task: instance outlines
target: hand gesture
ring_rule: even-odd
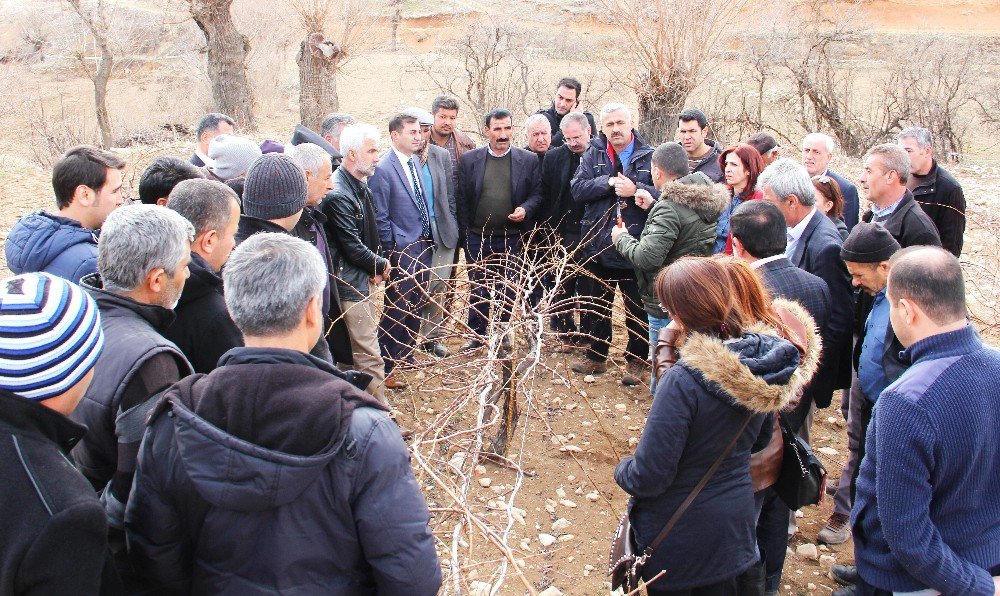
[[[637,189],[635,193],[635,202],[637,206],[644,210],[648,210],[656,201],[646,189]]]

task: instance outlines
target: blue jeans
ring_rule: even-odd
[[[660,330],[665,327],[671,322],[671,318],[662,318],[656,317],[647,313],[649,328],[649,335],[650,347],[649,358],[651,363],[653,363],[653,357]],[[651,369],[650,386],[652,392],[655,389],[656,377],[655,365]]]

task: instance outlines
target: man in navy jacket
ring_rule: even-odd
[[[832,159],[834,148],[834,140],[828,135],[821,133],[810,133],[804,138],[802,144],[803,164],[811,177],[825,175],[835,180],[839,186],[844,199],[843,219],[849,231],[859,222],[859,211],[860,205],[857,187],[844,177],[829,169],[828,165]]]

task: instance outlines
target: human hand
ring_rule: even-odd
[[[644,210],[648,210],[656,201],[646,189],[637,189],[635,193],[635,202],[637,206]]]
[[[631,197],[635,195],[637,188],[635,183],[630,179],[622,174],[619,174],[615,179],[615,192],[620,197]]]
[[[526,210],[522,207],[517,207],[508,217],[509,220],[515,222],[521,222],[525,219],[526,215]]]
[[[996,595],[994,596],[1000,596],[1000,576],[994,576],[993,578],[995,590],[994,594]]]
[[[628,235],[628,230],[624,225],[620,226],[616,225],[611,228],[611,234],[612,242],[616,243],[619,238],[625,235]]]

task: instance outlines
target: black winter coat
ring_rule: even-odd
[[[956,256],[960,256],[964,242],[964,233],[966,225],[966,202],[962,188],[955,178],[935,161],[930,172],[924,176],[910,175],[913,182],[912,194],[915,200],[934,223],[938,231],[942,246]]]
[[[720,160],[722,148],[716,141],[706,138],[705,142],[711,149],[701,160],[696,167],[692,169],[691,173],[700,172],[706,175],[715,183],[722,183],[724,177]]]
[[[611,228],[616,225],[616,204],[621,203],[625,205],[621,210],[623,222],[633,238],[639,236],[646,222],[647,212],[636,205],[634,197],[619,198],[607,182],[615,174],[607,151],[608,141],[603,133],[592,140],[571,182],[573,201],[584,206],[584,213],[581,222],[581,236],[584,256],[595,257],[604,267],[631,270],[633,266],[615,250],[611,241]],[[652,186],[651,171],[651,159],[653,150],[633,129],[634,151],[623,172],[637,187],[647,190],[655,199],[661,193]]]
[[[192,253],[189,269],[190,275],[185,284],[180,298],[174,310],[176,317],[173,323],[163,329],[163,336],[174,343],[187,358],[196,373],[209,373],[216,367],[221,356],[230,349],[243,346],[243,336],[231,318],[224,299],[222,278],[200,255]]]
[[[751,420],[734,447],[664,541],[657,547],[642,574],[647,581],[664,569],[668,573],[656,583],[660,590],[684,590],[720,582],[742,573],[759,559],[755,537],[756,511],[749,469],[750,452],[767,414],[778,411],[800,392],[815,370],[818,343],[812,322],[801,308],[795,313],[806,325],[809,349],[803,363],[794,345],[773,335],[774,331],[761,327],[745,332],[741,338],[725,342],[704,334],[692,334],[680,349],[680,361],[658,380],[652,407],[634,456],[624,457],[615,470],[615,481],[630,495],[629,512],[640,550],[652,542],[749,416]]]
[[[584,205],[573,201],[570,185],[581,160],[581,156],[574,155],[566,145],[549,149],[542,163],[542,185],[543,203],[536,221],[559,231],[563,237],[579,238],[580,224],[584,210]]]
[[[384,406],[352,384],[350,374],[296,350],[238,348],[226,354],[214,372],[185,379],[168,390],[152,415],[143,442],[133,490],[126,513],[126,529],[135,566],[161,592],[176,594],[436,594],[442,582],[427,507],[410,467],[408,450]],[[369,377],[353,381],[367,384]]]
[[[902,248],[918,245],[924,245],[941,246],[941,241],[935,224],[925,212],[917,205],[911,192],[907,189],[897,208],[884,220],[876,219],[873,212],[870,208],[864,213],[862,220],[866,222],[876,221],[883,224],[886,229],[899,243]]]
[[[0,476],[3,480],[0,501],[0,594],[38,595],[65,594],[97,595],[121,593],[121,587],[108,550],[108,527],[103,507],[91,485],[67,459],[69,452],[87,432],[85,427],[34,401],[0,389]]]
[[[322,208],[327,220],[325,225],[328,237],[336,247],[336,255],[334,261],[335,276],[339,294],[343,301],[360,302],[370,294],[369,277],[386,272],[390,262],[380,255],[380,245],[375,216],[374,200],[370,190],[365,183],[355,178],[342,167],[333,174],[333,189],[325,198]]]
[[[551,145],[550,149],[559,147],[565,144],[564,136],[560,128],[561,121],[565,115],[561,115],[557,113],[553,104],[548,108],[540,109],[535,113],[545,116],[549,122],[551,127]],[[584,111],[583,114],[587,118],[591,131],[591,136],[595,136],[599,133],[599,129],[595,121],[594,117],[590,112]]]

